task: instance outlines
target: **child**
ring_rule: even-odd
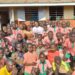
[[[53,46],[52,44],[50,50],[48,50],[48,56],[47,56],[49,61],[50,61],[51,64],[53,62],[55,57],[58,56],[59,56],[59,52],[56,47],[54,43]]]
[[[33,46],[30,42],[28,45],[28,52],[24,54],[24,63],[25,67],[24,65],[25,69],[24,75],[31,75],[32,69],[35,65],[36,67],[36,62],[38,58],[37,55],[33,50]]]
[[[52,62],[53,70],[55,75],[64,75],[68,74],[69,70],[69,69],[65,62],[62,60],[61,59],[59,56],[56,56],[53,63]]]
[[[52,73],[51,69],[51,65],[49,61],[47,60],[46,59],[44,53],[40,53],[39,58],[40,58],[37,62],[37,67],[39,71],[39,75],[48,75],[48,70],[50,72],[49,75]]]
[[[75,75],[75,62],[73,66],[73,71],[72,75]]]
[[[3,58],[4,54],[3,50],[5,49],[1,48],[0,49],[0,70],[5,64],[5,59]]]
[[[18,75],[20,75],[20,72],[22,68],[23,64],[23,58],[24,52],[23,54],[22,44],[18,43],[16,45],[16,52],[12,54],[12,57],[11,57],[15,63],[16,67],[18,70]]]

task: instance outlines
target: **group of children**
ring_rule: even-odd
[[[53,21],[54,22],[47,21],[49,22],[43,21],[45,22],[33,21],[35,22],[31,22],[27,25],[24,23],[20,23],[22,24],[18,25],[14,23],[8,24],[7,26],[3,26],[2,29],[1,31],[0,29],[0,75],[75,75],[75,28],[70,26],[66,21],[61,21],[57,22]]]

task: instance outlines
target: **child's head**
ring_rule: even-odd
[[[55,27],[56,26],[56,22],[54,21],[52,21],[52,27]]]
[[[35,26],[38,27],[38,22],[35,22]]]
[[[22,31],[23,28],[23,25],[21,24],[20,23],[19,27]]]
[[[73,29],[72,27],[72,32],[74,32],[75,34],[75,26]]]
[[[11,27],[7,27],[7,32],[8,34],[12,34],[12,31]]]
[[[23,39],[22,35],[21,34],[17,34],[17,40],[20,41]]]
[[[55,49],[57,49],[55,44],[53,44],[49,47],[51,48],[51,52],[52,50],[53,52],[57,50]]]
[[[36,46],[37,45],[33,44],[33,51],[36,51]]]
[[[55,63],[60,65],[61,63],[61,58],[58,56],[57,55],[54,59]]]
[[[56,35],[57,39],[61,39],[62,37],[62,33],[61,32],[57,32]]]
[[[74,32],[70,32],[69,37],[71,42],[75,42],[75,33]]]
[[[51,31],[49,31],[48,34],[49,39],[53,39],[53,32]]]
[[[10,54],[8,53],[10,52],[8,48],[4,48],[4,54],[6,55]]]
[[[3,28],[3,32],[7,32],[7,27],[5,26],[3,26],[2,30]]]
[[[46,32],[47,29],[47,25],[44,25],[43,27]]]
[[[42,41],[38,41],[38,45],[39,47],[43,46],[43,42]]]
[[[38,34],[38,39],[42,39],[42,34]]]
[[[62,27],[65,28],[66,27],[66,23],[64,22],[62,22]]]
[[[40,53],[39,57],[41,62],[44,63],[45,61],[45,55],[42,51],[42,53]]]
[[[30,43],[28,43],[27,47],[29,52],[33,52],[33,45]]]
[[[2,58],[4,54],[3,50],[5,49],[1,48],[0,49],[0,60]]]
[[[16,46],[16,50],[18,51],[22,51],[22,44],[21,43],[17,43]]]
[[[6,61],[6,67],[9,73],[10,72],[13,70],[13,66],[14,64],[12,60],[8,59]]]

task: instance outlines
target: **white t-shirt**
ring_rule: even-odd
[[[40,26],[38,28],[38,34],[43,34],[44,32],[44,28]]]
[[[44,28],[40,26],[36,27],[33,27],[32,29],[33,33],[42,34],[44,33]]]
[[[38,33],[38,27],[33,27],[32,29],[33,33]]]

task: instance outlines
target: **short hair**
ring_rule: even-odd
[[[42,54],[45,58],[45,55],[42,51],[39,56],[39,58]]]
[[[72,32],[75,32],[75,26],[73,29],[72,27]]]
[[[50,31],[48,32],[48,36],[50,32],[53,34],[53,31]]]
[[[60,56],[56,56],[54,59],[55,61],[59,60],[60,62],[61,60]]]
[[[31,43],[27,43],[27,48],[29,45],[33,46],[33,44]]]
[[[13,65],[13,60],[11,59],[6,59],[6,63],[11,65],[12,63]]]
[[[4,51],[3,50],[5,49],[1,47],[0,46],[0,50]]]
[[[75,35],[75,32],[72,32],[72,30],[69,34],[69,36]]]

